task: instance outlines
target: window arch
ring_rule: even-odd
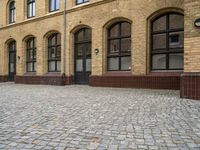
[[[16,20],[16,6],[14,5],[16,5],[15,2],[16,1],[11,1],[9,5],[9,23],[14,23]]]
[[[48,39],[48,71],[51,72],[60,72],[61,70],[61,35],[59,33],[55,33],[51,35]]]
[[[35,72],[36,70],[36,44],[35,37],[32,37],[28,39],[26,43],[26,68],[27,72]]]
[[[164,14],[158,17],[152,21],[151,26],[151,70],[183,70],[184,59],[183,61],[184,55],[184,17],[182,14],[178,13],[170,12],[171,13]]]
[[[35,16],[35,0],[27,0],[27,18],[30,18]]]
[[[51,12],[59,10],[59,0],[49,0],[49,12]]]
[[[107,61],[107,70],[110,71],[130,71],[131,69],[131,25],[129,22],[125,22],[125,21],[123,22],[119,22],[111,26],[108,30],[108,42]]]

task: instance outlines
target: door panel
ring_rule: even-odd
[[[74,77],[76,85],[77,84],[88,84],[89,82],[89,77],[91,73],[91,38],[87,38],[92,36],[87,34],[91,34],[91,31],[87,31],[91,29],[88,29],[85,28],[80,30],[75,34],[75,58],[74,56],[75,68]]]
[[[8,72],[9,70],[8,75],[8,80],[10,81],[14,81],[14,80],[16,73],[16,43],[15,42],[11,42],[9,45],[9,50],[8,48],[9,52],[9,64],[8,67],[9,69]]]

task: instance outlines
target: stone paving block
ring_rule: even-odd
[[[60,87],[32,85],[18,85],[5,83],[0,85],[0,149],[4,150],[11,149],[44,149],[49,150],[53,149],[80,150],[92,149],[103,150],[125,150],[144,149],[155,150],[159,149],[164,150],[178,149],[183,150],[200,150],[200,126],[198,125],[200,120],[200,102],[189,100],[179,98],[179,92],[175,91],[161,90],[122,89],[114,88],[98,88],[86,86],[81,86],[77,85]]]

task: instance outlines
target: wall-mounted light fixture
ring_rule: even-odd
[[[196,27],[200,28],[200,18],[199,18],[197,19],[196,19],[194,23],[195,27]]]
[[[95,54],[98,55],[99,51],[99,49],[97,47],[95,50]]]

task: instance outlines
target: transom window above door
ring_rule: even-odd
[[[76,0],[76,5],[78,5],[84,3],[89,2],[89,0]]]
[[[154,70],[183,70],[184,60],[184,16],[181,14],[171,12],[173,13],[168,13],[160,16],[155,19],[152,23],[151,34],[151,69]]]

